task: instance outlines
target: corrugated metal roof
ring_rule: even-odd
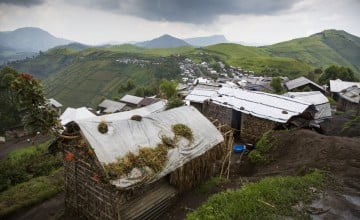
[[[126,105],[127,104],[123,103],[107,99],[103,100],[98,106],[104,108],[105,108],[104,112],[109,113],[113,113],[119,111],[125,107]]]
[[[119,120],[130,119],[133,115],[137,115],[144,116],[154,113],[164,111],[165,109],[166,102],[164,101],[160,101],[153,104],[140,108],[139,108],[129,111],[120,112],[112,114],[102,115],[92,119],[93,120],[97,120],[98,122],[103,121],[108,121]]]
[[[315,105],[327,103],[329,102],[328,98],[319,91],[312,91],[310,92],[290,92],[283,94],[284,96],[292,98],[295,98]]]
[[[357,87],[357,86],[353,86],[348,88],[344,91],[340,92],[340,97],[341,97],[349,101],[349,102],[358,103],[359,103],[360,97],[360,88]]]
[[[134,104],[136,105],[144,99],[141,97],[130,95],[126,95],[122,97],[120,101],[123,102]]]
[[[175,170],[194,158],[200,156],[224,140],[221,134],[212,123],[193,107],[189,106],[184,106],[142,117],[142,121],[128,120],[124,120],[120,117],[108,117],[106,121],[109,131],[105,134],[98,132],[99,117],[85,119],[77,121],[83,134],[94,149],[94,151],[101,163],[106,164],[116,162],[118,158],[123,158],[129,151],[137,154],[140,147],[151,147],[155,148],[161,142],[161,136],[164,135],[173,139],[172,125],[180,123],[187,125],[192,131],[194,139],[190,142],[184,138],[180,138],[176,148],[168,150],[168,161],[165,166],[165,168],[152,179],[149,182],[156,180]],[[122,179],[111,181],[112,184],[121,187],[127,187],[138,182],[140,180],[131,180],[123,177]]]
[[[147,106],[157,102],[161,100],[162,99],[157,98],[145,97],[140,103],[139,101],[139,105],[142,106]]]
[[[68,107],[60,117],[61,123],[63,125],[65,125],[69,123],[70,122],[83,119],[86,118],[94,117],[96,116],[85,107],[77,108],[76,109],[74,108]]]
[[[50,104],[57,108],[59,108],[63,106],[63,105],[56,100],[52,98],[49,99]]]
[[[284,96],[285,96],[296,99],[313,104],[314,104],[317,110],[317,114],[316,112],[314,119],[321,119],[328,118],[332,116],[331,111],[331,107],[328,98],[319,91],[314,91],[310,92],[289,92],[284,94]]]
[[[186,100],[192,102],[202,103],[206,100],[210,98],[214,95],[218,93],[216,92],[222,87],[216,86],[211,86],[199,85],[195,87],[185,99]]]
[[[335,80],[330,80],[330,91],[336,93],[342,92],[341,91],[353,86],[358,86],[356,87],[360,88],[360,82],[353,82],[343,81],[339,79]]]
[[[285,85],[288,89],[289,90],[303,86],[307,84],[311,84],[315,86],[323,91],[324,91],[324,88],[321,86],[310,80],[305,77],[300,77],[289,81],[285,83]]]
[[[311,104],[301,101],[279,95],[255,91],[251,91],[233,88],[228,88],[224,87],[219,90],[217,95],[211,97],[212,102],[225,106],[244,113],[249,114],[262,118],[278,122],[285,123],[292,117],[300,114],[304,112]]]

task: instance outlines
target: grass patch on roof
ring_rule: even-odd
[[[141,170],[145,171],[147,167],[151,168],[155,173],[161,171],[165,165],[167,159],[168,147],[163,144],[158,144],[158,146],[154,148],[148,147],[143,147],[139,149],[139,154],[137,155],[131,152],[127,153],[123,158],[118,159],[118,161],[113,163],[107,164],[104,167],[108,174],[111,179],[116,179],[128,174],[135,168],[139,168]]]
[[[179,123],[180,124],[176,124],[172,126],[172,130],[176,136],[181,136],[189,140],[190,141],[194,140],[193,139],[193,133],[191,129],[187,125]]]
[[[320,189],[324,187],[326,176],[324,172],[318,171],[314,171],[304,176],[300,177],[287,176],[289,177],[267,177],[256,183],[249,183],[239,189],[222,192],[213,196],[199,208],[187,216],[186,220],[211,219],[280,219],[291,216],[297,219],[303,219],[309,217],[305,210],[298,210],[293,207],[300,202],[308,204],[319,195],[312,191],[313,188]]]

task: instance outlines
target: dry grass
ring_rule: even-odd
[[[108,127],[105,121],[101,121],[98,126],[98,131],[103,134],[107,133],[108,131]]]
[[[193,139],[193,134],[191,128],[190,129],[187,125],[183,124],[176,124],[172,126],[172,130],[176,136],[181,136],[189,140],[190,141],[194,140]]]
[[[129,174],[133,168],[140,168],[140,170],[146,170],[143,168],[147,167],[151,168],[155,173],[162,170],[167,160],[168,147],[163,144],[159,144],[156,148],[144,147],[139,149],[139,154],[137,155],[131,152],[127,153],[124,157],[120,159],[116,162],[105,165],[105,169],[111,179],[119,178],[124,175]]]

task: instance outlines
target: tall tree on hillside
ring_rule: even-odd
[[[328,84],[329,84],[329,81],[332,80],[340,79],[344,81],[359,81],[359,79],[355,76],[354,72],[350,68],[342,66],[337,66],[333,65],[333,66],[328,67],[321,75],[319,78],[319,82],[321,85]]]
[[[0,107],[1,105],[0,112],[0,134],[3,134],[7,130],[16,125],[21,121],[20,114],[15,94],[11,89],[11,84],[13,80],[19,76],[18,72],[14,69],[6,66],[1,69],[0,74]]]
[[[26,130],[34,132],[35,131],[39,131],[43,133],[48,133],[52,126],[56,125],[57,120],[57,116],[56,112],[52,109],[48,101],[44,96],[42,86],[38,80],[34,79],[32,75],[22,73],[17,78],[12,81],[11,86],[12,91],[14,92],[16,96],[17,102],[20,108],[24,115],[22,119]]]

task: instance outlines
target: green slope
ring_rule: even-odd
[[[310,36],[310,37],[295,39],[290,41],[284,42],[262,48],[275,56],[290,57],[305,61],[307,63],[315,67],[326,68],[331,65],[341,65],[349,67],[359,74],[360,72],[360,38],[349,34],[344,31],[329,30],[316,34]]]
[[[225,43],[206,47],[200,50],[211,54],[215,56],[224,61],[229,65],[240,66],[244,69],[250,70],[254,71],[258,73],[276,73],[280,74],[287,75],[293,78],[306,73],[312,69],[309,65],[302,61],[291,58],[286,58],[282,57],[274,56],[268,51],[266,49],[229,43]]]
[[[132,78],[138,86],[156,85],[163,78],[172,79],[180,77],[179,73],[178,62],[187,57],[196,62],[206,61],[210,63],[221,60],[228,65],[239,66],[246,70],[252,70],[259,74],[278,75],[285,75],[293,78],[307,73],[313,69],[319,67],[325,68],[330,65],[342,65],[350,67],[358,74],[360,73],[360,43],[359,38],[342,31],[329,30],[304,38],[297,39],[265,47],[251,47],[227,43],[200,48],[187,47],[155,49],[147,49],[128,44],[122,45],[97,48],[93,47],[81,50],[66,47],[53,49],[34,58],[10,63],[21,72],[27,72],[32,74],[36,77],[45,80],[47,96],[56,98],[66,106],[80,107],[85,105],[94,107],[104,98],[112,98],[124,95],[116,92],[120,85],[125,83]],[[153,64],[121,64],[115,60],[123,58],[130,58],[147,61]]]

